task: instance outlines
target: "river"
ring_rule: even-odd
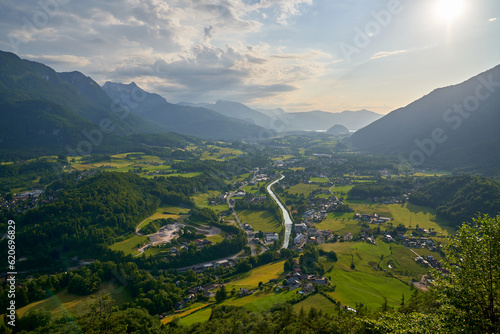
[[[267,186],[267,189],[269,193],[275,202],[277,203],[281,210],[283,215],[285,228],[285,235],[283,244],[282,248],[288,248],[292,226],[293,223],[291,218],[288,212],[271,189],[272,186],[280,181],[286,177],[283,175],[277,180],[276,180]]]

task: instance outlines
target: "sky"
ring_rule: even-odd
[[[218,100],[240,101],[254,108],[282,108],[288,112],[319,110],[331,112],[366,109],[383,114],[404,106],[440,87],[456,84],[500,64],[500,0],[174,0],[47,0],[33,1],[3,0],[0,4],[0,50],[13,52],[23,58],[41,62],[60,72],[78,70],[103,85],[106,81],[127,83],[134,82],[147,91],[160,94],[170,102],[214,102]]]

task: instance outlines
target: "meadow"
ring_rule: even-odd
[[[299,184],[292,186],[288,189],[287,190],[290,194],[305,195],[303,196],[307,197],[314,191],[320,188],[321,187],[317,184],[309,184],[299,183]]]
[[[335,313],[339,308],[336,304],[333,304],[328,298],[318,293],[309,296],[309,297],[293,306],[294,311],[298,313],[302,309],[306,313],[313,307],[317,310],[331,315]]]
[[[392,277],[373,275],[361,272],[352,272],[341,270],[334,270],[327,275],[330,279],[332,284],[336,286],[335,292],[328,292],[327,294],[342,304],[355,308],[357,303],[361,303],[369,309],[373,311],[377,310],[384,303],[384,296],[390,306],[399,306],[403,295],[405,296],[405,300],[409,299],[412,292],[409,286],[397,279]]]
[[[245,210],[241,211],[236,212],[242,223],[248,223],[253,227],[254,231],[273,232],[279,232],[283,227],[281,223],[271,213],[267,211],[253,210]]]
[[[226,287],[228,292],[229,291],[234,288],[238,291],[242,288],[251,289],[258,288],[259,282],[266,283],[270,280],[273,279],[283,278],[284,274],[284,261],[279,262],[273,263],[262,266],[255,269],[251,270],[247,276],[239,280],[228,283]]]
[[[67,288],[46,299],[32,303],[17,310],[17,315],[20,317],[32,310],[38,310],[43,309],[52,313],[52,315],[56,318],[62,317],[64,315],[76,316],[85,314],[89,310],[89,306],[94,300],[89,296],[80,296],[68,293]],[[133,300],[132,296],[128,290],[119,285],[115,285],[109,282],[104,282],[99,292],[102,295],[110,295],[118,307]]]
[[[129,239],[115,243],[109,246],[112,250],[118,251],[122,251],[127,255],[136,255],[140,254],[137,250],[138,243],[139,244],[144,244],[148,242],[149,240],[148,236],[144,236],[134,235]]]

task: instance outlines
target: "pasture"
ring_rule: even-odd
[[[272,279],[276,279],[281,278],[284,274],[284,261],[274,263],[268,264],[257,268],[250,271],[249,275],[239,280],[228,283],[226,287],[228,292],[229,291],[234,288],[238,291],[242,288],[251,289],[258,288],[259,282],[266,283]]]
[[[80,296],[69,293],[66,288],[48,298],[30,304],[17,310],[18,317],[20,317],[32,310],[44,309],[52,313],[55,318],[59,318],[66,314],[67,315],[75,316],[82,315],[89,310],[89,306],[94,300],[89,296]],[[130,292],[119,285],[116,285],[106,282],[101,285],[100,293],[103,295],[110,295],[115,302],[117,306],[123,305],[124,303],[131,302],[132,298]]]
[[[306,313],[313,307],[317,310],[331,315],[335,313],[339,309],[337,305],[333,304],[330,300],[321,294],[317,293],[309,296],[309,297],[293,306],[294,311],[298,313],[302,308]]]
[[[256,232],[260,231],[267,232],[279,232],[283,227],[281,222],[276,219],[271,213],[267,211],[251,210],[245,210],[241,211],[236,212],[242,223],[247,223],[251,225]]]

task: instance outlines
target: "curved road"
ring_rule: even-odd
[[[277,197],[271,189],[272,186],[280,181],[286,177],[283,175],[278,179],[273,182],[267,186],[267,190],[275,202],[277,203],[281,210],[283,214],[285,229],[285,236],[282,248],[288,248],[292,226],[293,223],[291,218],[287,210],[283,205],[278,199]]]

